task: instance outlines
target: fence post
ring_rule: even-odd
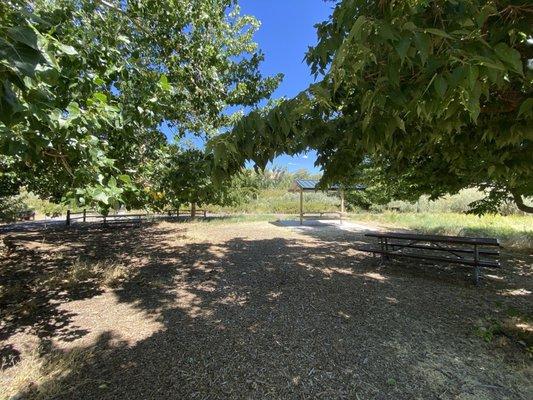
[[[68,208],[66,215],[66,226],[70,226],[71,222],[71,212]]]
[[[86,209],[83,209],[83,222],[86,222]]]

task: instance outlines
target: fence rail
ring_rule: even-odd
[[[183,209],[169,210],[164,213],[158,214],[153,213],[135,214],[117,214],[105,215],[94,213],[88,213],[85,209],[81,212],[73,212],[67,210],[65,222],[66,226],[70,226],[73,222],[89,222],[89,220],[93,220],[92,222],[100,220],[105,224],[121,222],[135,222],[140,223],[144,220],[150,220],[166,218],[176,218],[189,216],[193,218],[197,214],[203,215],[203,218],[207,218],[208,211],[205,209],[196,209],[194,216],[192,210],[188,209]]]

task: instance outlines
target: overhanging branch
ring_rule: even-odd
[[[514,201],[519,210],[520,210],[527,213],[533,213],[533,206],[529,206],[525,204],[521,195],[514,190],[510,190]]]

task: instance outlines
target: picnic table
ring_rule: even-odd
[[[17,216],[18,220],[23,221],[35,220],[35,211],[33,210],[26,210],[18,213]]]
[[[499,243],[497,239],[491,238],[462,237],[456,236],[430,235],[410,233],[384,232],[372,232],[364,235],[378,239],[378,247],[366,249],[371,252],[381,254],[382,262],[388,261],[392,257],[403,257],[474,266],[473,280],[477,286],[480,280],[482,267],[491,268],[500,267],[500,263],[496,260],[487,257],[495,257],[499,255]]]

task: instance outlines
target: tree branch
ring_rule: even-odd
[[[519,210],[520,210],[527,213],[533,213],[533,206],[529,206],[525,204],[521,195],[515,190],[510,190],[511,194],[515,203]]]

